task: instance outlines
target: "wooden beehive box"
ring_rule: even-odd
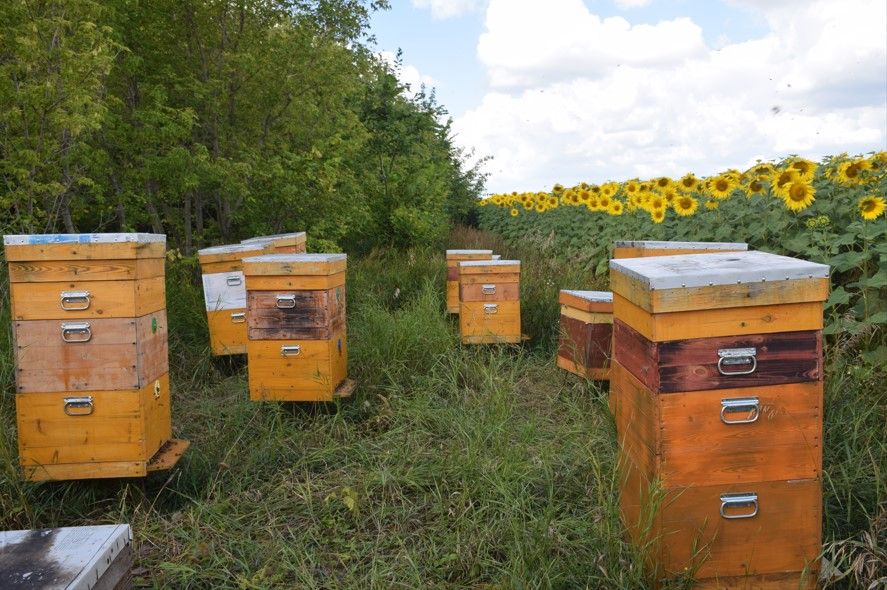
[[[613,259],[696,254],[717,253],[747,251],[749,246],[745,243],[709,242],[652,241],[615,241],[613,249]]]
[[[171,444],[171,430],[164,272],[165,236],[150,234],[54,234],[3,237],[9,268],[16,370],[16,404],[20,462],[29,480],[144,476],[164,460]]]
[[[561,305],[560,336],[557,358],[557,366],[583,377],[595,380],[609,380],[613,320],[612,305],[612,293],[605,291],[592,291],[560,290],[559,301]]]
[[[246,324],[246,299],[245,280],[242,268],[242,258],[250,256],[256,256],[271,252],[273,248],[270,242],[261,242],[217,246],[199,250],[198,255],[201,266],[204,295],[212,354],[218,356],[241,354],[246,354],[247,331]]]
[[[295,232],[289,233],[256,237],[242,240],[242,244],[252,244],[259,243],[270,244],[272,251],[269,253],[305,253],[307,240],[306,232]]]
[[[611,371],[611,399],[616,417],[623,480],[620,502],[624,521],[635,542],[650,549],[650,560],[658,577],[694,571],[701,587],[745,587],[792,588],[814,586],[820,549],[822,420],[822,306],[829,288],[828,266],[761,252],[730,253],[613,260],[610,265],[614,297],[614,347]]]
[[[492,250],[474,249],[451,249],[446,251],[447,270],[446,289],[446,295],[447,309],[448,313],[455,314],[459,314],[459,262],[469,260],[490,260],[493,256]]]
[[[459,262],[459,289],[460,315],[459,322],[461,338],[464,344],[498,343],[517,343],[522,340],[520,310],[520,260],[474,260]]]
[[[50,529],[5,531],[0,533],[0,588],[26,590],[123,590],[131,587],[131,570],[133,562],[132,533],[129,524],[54,528]]]
[[[244,259],[247,293],[249,390],[251,400],[304,401],[330,401],[342,393],[342,387],[347,375],[347,358],[345,278],[347,259],[346,254],[275,254]]]

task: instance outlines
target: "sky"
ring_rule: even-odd
[[[854,154],[887,149],[887,0],[392,0],[392,9],[374,14],[372,25],[378,52],[390,58],[402,50],[401,79],[415,90],[422,84],[434,89],[438,100],[452,116],[455,142],[478,157],[491,156],[484,168],[489,193],[548,190],[556,183],[570,185],[666,175],[678,177],[690,171],[708,175],[794,154],[813,159],[844,152]]]

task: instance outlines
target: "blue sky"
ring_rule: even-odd
[[[816,158],[838,151],[858,152],[887,148],[887,16],[883,0],[407,0],[393,0],[391,10],[374,14],[371,26],[379,51],[403,50],[404,80],[432,79],[439,100],[453,116],[460,144],[494,158],[488,169],[492,191],[542,189],[556,182],[593,181],[696,171],[702,175],[794,153]]]

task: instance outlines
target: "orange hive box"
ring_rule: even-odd
[[[815,588],[821,539],[822,365],[822,305],[828,294],[829,267],[765,252],[744,252],[611,260],[610,267],[614,288],[614,346],[610,388],[619,439],[622,517],[633,541],[649,550],[649,559],[656,579],[693,572],[700,588]]]
[[[460,332],[463,344],[500,343],[518,343],[522,340],[520,314],[520,260],[477,260],[459,262],[459,272]]]
[[[335,397],[346,395],[347,358],[345,278],[347,259],[346,254],[275,254],[244,259],[247,295],[249,390],[252,401],[330,401]]]
[[[290,233],[256,237],[242,240],[242,244],[250,244],[261,243],[270,244],[274,253],[306,253],[306,247],[307,237],[305,232]]]
[[[612,293],[604,291],[590,291],[560,290],[559,301],[561,305],[560,336],[557,358],[557,365],[566,370],[587,378],[597,380],[609,380],[613,320],[612,307]]]
[[[16,368],[16,401],[19,455],[25,477],[32,481],[144,476],[150,471],[172,466],[187,446],[187,442],[171,440],[171,425],[164,271],[165,235],[119,233],[115,234],[61,234],[4,236],[5,252],[9,268]]]
[[[489,260],[493,258],[492,250],[451,249],[446,251],[447,270],[446,287],[446,295],[447,309],[448,313],[455,314],[459,314],[459,280],[458,282],[459,270],[458,265],[460,261],[473,260]]]

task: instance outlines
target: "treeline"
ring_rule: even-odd
[[[306,229],[317,247],[365,250],[380,244],[409,245],[442,239],[450,220],[465,221],[483,187],[483,174],[465,164],[464,154],[454,146],[445,111],[424,88],[406,92],[395,69],[374,55],[368,21],[373,11],[387,8],[387,0],[6,0],[0,4],[0,227],[5,233],[150,231],[167,234],[170,244],[188,254],[203,245],[236,241],[245,236]]]

